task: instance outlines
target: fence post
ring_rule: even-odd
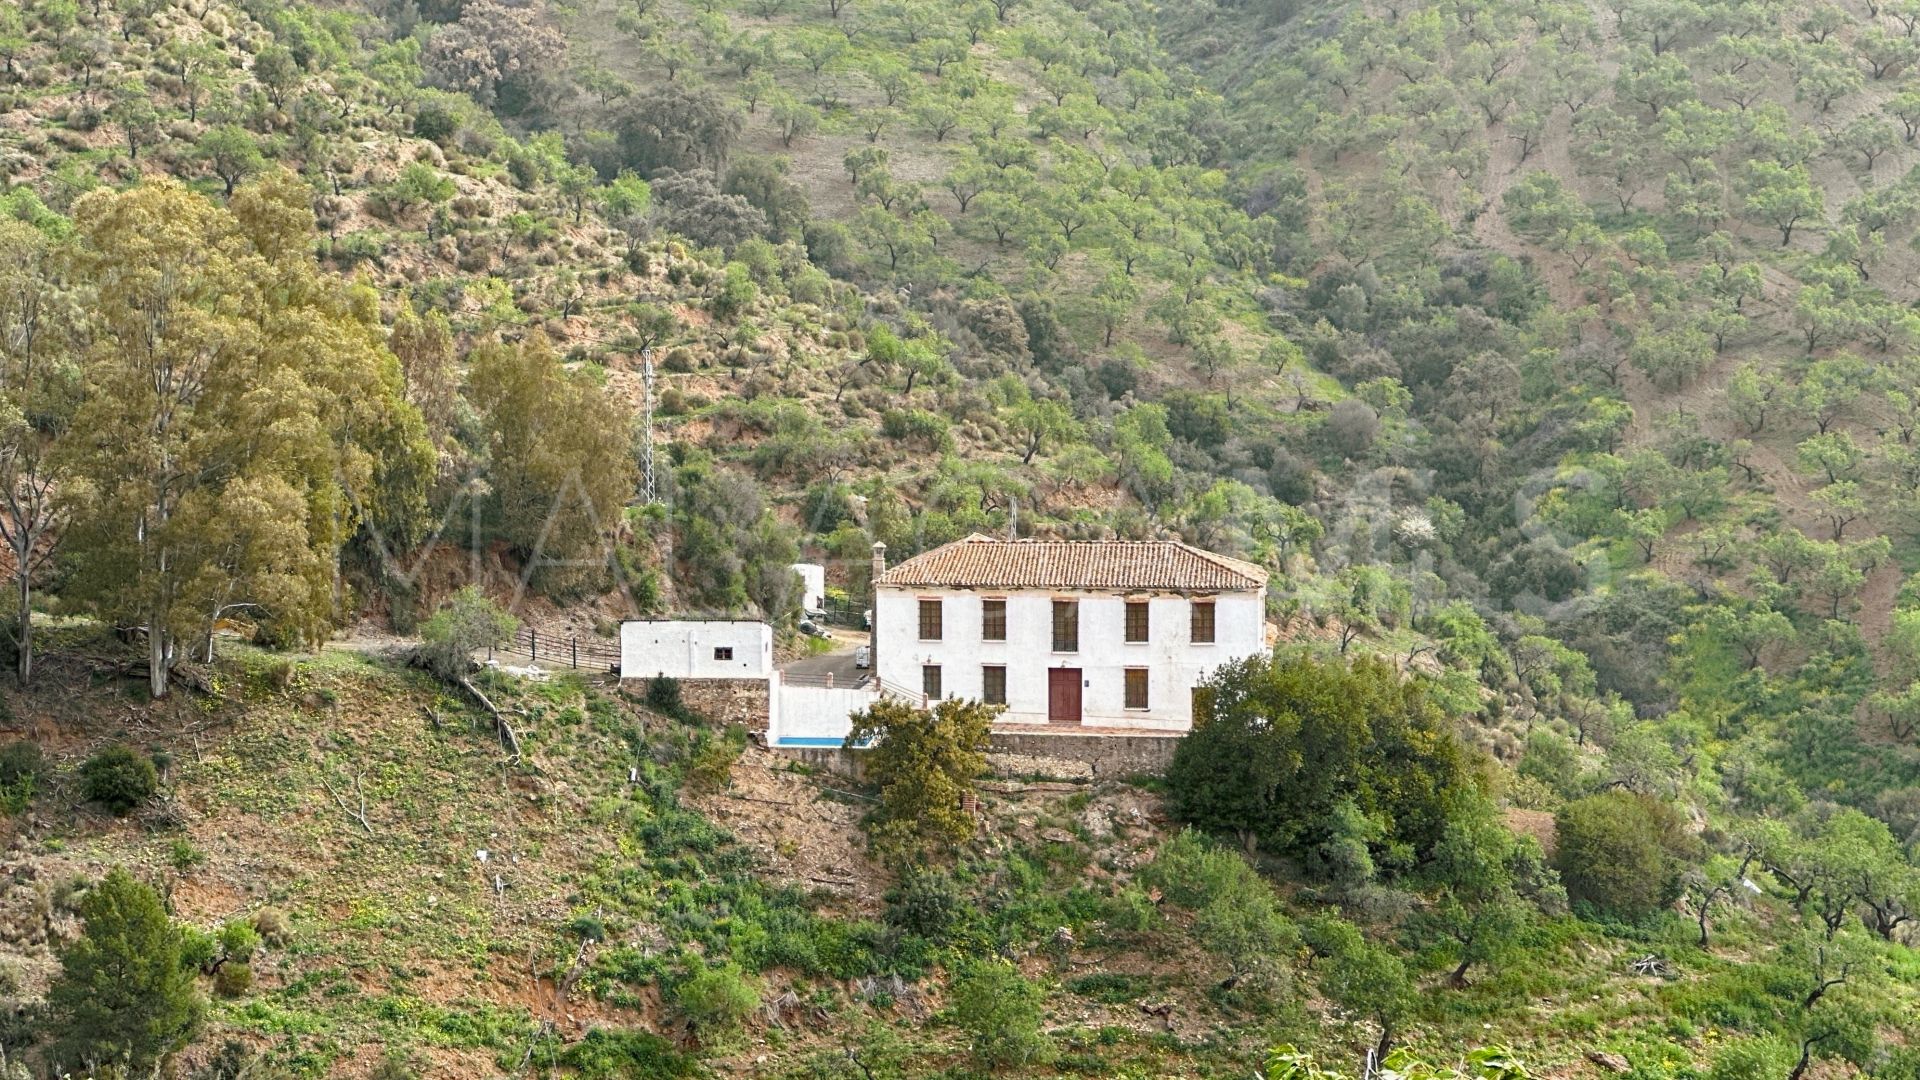
[[[538,651],[537,653],[537,630],[529,628],[529,654],[530,662],[537,662]]]
[[[570,635],[571,662],[570,666],[576,670],[578,667],[578,652],[577,635]]]

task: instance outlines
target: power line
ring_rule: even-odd
[[[643,425],[644,429],[643,458],[644,481],[643,502],[650,505],[657,502],[654,408],[655,386],[655,370],[651,355],[651,346],[642,348],[641,356],[643,367]]]

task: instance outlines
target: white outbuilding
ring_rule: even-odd
[[[625,621],[621,626],[621,678],[642,679],[664,676],[679,679],[768,679],[774,670],[773,633],[768,623],[751,621],[660,621]]]

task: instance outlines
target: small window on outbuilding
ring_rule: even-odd
[[[734,657],[734,651],[732,647],[715,647],[713,651],[713,658],[717,661],[731,661]]]

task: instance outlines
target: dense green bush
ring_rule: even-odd
[[[729,962],[714,967],[700,966],[679,982],[673,989],[672,997],[675,1007],[706,1043],[721,1043],[738,1035],[745,1021],[760,1004],[759,981],[747,975],[737,964]]]
[[[38,744],[30,740],[21,739],[9,742],[0,747],[0,786],[9,786],[17,784],[24,780],[37,780],[46,770],[44,753]]]
[[[1422,678],[1403,679],[1388,665],[1378,661],[1269,660],[1258,657],[1223,667],[1198,691],[1202,709],[1193,733],[1180,742],[1167,775],[1173,811],[1185,821],[1290,854],[1314,854],[1321,865],[1365,876],[1357,852],[1335,851],[1329,842],[1360,840],[1372,865],[1403,869],[1433,851],[1461,797],[1478,788],[1450,722],[1431,701]]]
[[[230,999],[244,996],[253,986],[253,973],[250,964],[235,960],[221,965],[215,973],[213,984],[215,993],[221,997]]]
[[[702,1074],[697,1059],[680,1051],[669,1041],[653,1033],[635,1029],[617,1030],[595,1027],[583,1039],[567,1046],[559,1058],[560,1064],[576,1071],[583,1080],[682,1080]]]
[[[10,815],[20,814],[31,802],[46,768],[44,756],[38,744],[27,740],[15,740],[0,748],[0,811]]]
[[[1044,991],[1005,961],[994,959],[974,962],[959,971],[951,987],[948,1014],[954,1024],[967,1034],[975,1057],[988,1068],[1027,1067],[1043,1063],[1053,1054],[1053,1045],[1041,1027]]]
[[[885,919],[890,926],[938,944],[944,942],[955,927],[964,920],[968,901],[951,876],[937,871],[911,870],[886,894]]]
[[[1667,802],[1623,790],[1614,790],[1566,803],[1556,814],[1556,847],[1554,862],[1572,903],[1595,912],[1627,920],[1641,919],[1676,899],[1683,854],[1689,847],[1676,811]]]
[[[153,797],[159,787],[158,772],[151,757],[124,746],[114,746],[102,750],[89,757],[80,768],[81,790],[87,800],[99,803],[117,815],[124,815]]]

